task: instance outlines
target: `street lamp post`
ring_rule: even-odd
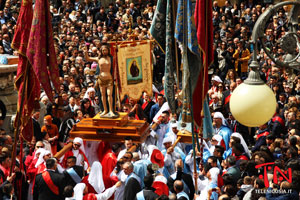
[[[230,111],[238,122],[249,127],[257,127],[264,124],[270,120],[275,113],[276,109],[276,99],[274,94],[270,87],[268,87],[260,77],[259,66],[257,59],[257,43],[260,39],[264,51],[275,64],[280,67],[292,68],[298,70],[300,65],[298,59],[300,56],[300,51],[299,36],[296,32],[296,27],[298,24],[298,17],[300,13],[300,1],[282,2],[270,7],[260,16],[255,24],[252,35],[252,42],[254,46],[252,62],[249,66],[250,70],[248,77],[242,84],[235,89],[230,99]],[[285,61],[281,61],[277,58],[273,57],[271,53],[266,47],[264,43],[265,36],[264,31],[269,18],[275,14],[277,9],[286,5],[293,5],[289,18],[289,32],[281,38],[280,43],[281,48],[287,53]]]

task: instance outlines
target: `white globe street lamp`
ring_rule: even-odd
[[[231,96],[230,101],[230,108],[231,112],[237,121],[246,126],[251,127],[257,127],[269,121],[275,113],[276,109],[276,100],[275,96],[273,92],[260,78],[259,72],[255,69],[258,65],[257,61],[252,61],[250,66],[253,70],[249,73],[249,77],[240,85],[235,89]]]
[[[259,72],[259,65],[257,61],[257,44],[259,40],[264,51],[271,60],[279,67],[290,68],[299,70],[300,64],[300,37],[297,31],[300,6],[300,1],[289,1],[287,2],[281,2],[273,6],[270,6],[267,10],[262,13],[256,22],[252,34],[252,44],[254,44],[253,57],[250,67],[251,71],[249,73],[248,77],[244,82],[244,83],[237,87],[233,92],[230,99],[230,109],[232,114],[240,123],[249,127],[257,127],[264,124],[270,120],[275,113],[276,109],[276,99],[272,90],[261,80]],[[276,14],[276,10],[287,5],[293,5],[287,24],[289,28],[288,33],[281,37],[279,41],[280,43],[280,48],[287,53],[283,61],[274,56],[272,52],[267,47],[265,43],[267,39],[264,31],[267,23],[269,23],[269,18]]]

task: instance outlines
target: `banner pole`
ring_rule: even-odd
[[[177,88],[179,88],[179,66],[178,62],[179,64],[178,57],[178,46],[176,41],[174,38],[175,57],[176,67],[176,73],[177,81],[176,79]],[[177,2],[176,0],[172,0],[172,6],[173,4],[172,8],[173,18],[174,31],[176,27],[176,15],[177,15],[176,11],[177,7],[175,9],[176,4],[177,6]]]
[[[16,160],[16,149],[18,137],[19,136],[21,127],[20,126],[21,122],[20,124],[21,116],[23,111],[25,95],[26,86],[28,81],[28,66],[29,62],[27,59],[26,69],[24,75],[24,81],[22,87],[22,92],[20,106],[17,111],[17,116],[15,120],[17,120],[17,125],[15,128],[14,133],[14,137],[13,150],[11,155],[12,161],[12,163],[10,169],[10,177],[12,174],[12,172],[15,166]]]

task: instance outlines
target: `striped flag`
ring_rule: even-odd
[[[18,102],[17,115],[16,120],[19,114],[21,116],[19,124],[17,126],[18,120],[15,121],[15,128],[19,125],[20,129],[20,133],[24,139],[30,142],[32,138],[33,128],[31,117],[34,107],[34,103],[35,99],[39,99],[40,93],[40,84],[37,78],[33,68],[28,59],[26,55],[27,47],[30,31],[33,13],[31,0],[22,0],[21,6],[13,40],[12,43],[12,48],[19,53],[19,59],[16,78],[15,85],[18,91]],[[22,103],[22,98],[23,100],[23,106]]]
[[[203,67],[201,69],[198,78],[196,86],[193,92],[193,102],[198,102],[193,105],[194,110],[194,119],[197,125],[200,126],[202,121],[201,111],[202,111],[204,100],[209,88],[208,75],[208,68],[212,63],[214,58],[213,49],[213,34],[212,11],[212,0],[197,0],[196,3],[194,16],[195,20],[195,24],[197,31],[197,36],[198,42],[200,49],[202,60]]]
[[[59,70],[56,57],[56,51],[55,53],[53,34],[51,21],[50,8],[48,0],[36,0],[35,5],[29,39],[27,51],[27,55],[28,59],[33,67],[38,78],[49,99],[49,100],[53,102],[53,97],[52,92],[51,81],[56,90],[59,91]]]

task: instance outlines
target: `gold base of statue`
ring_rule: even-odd
[[[180,142],[185,143],[192,143],[192,133],[186,130],[182,130],[177,133],[177,137],[181,137]]]
[[[120,115],[116,118],[112,118],[100,117],[100,113],[98,113],[93,119],[93,125],[98,126],[103,125],[101,124],[116,126],[124,126],[128,121],[128,114],[126,113],[117,113]]]
[[[94,118],[86,118],[81,121],[75,125],[70,132],[70,138],[73,139],[76,137],[80,137],[84,140],[93,141],[98,141],[119,142],[123,142],[126,136],[130,136],[133,140],[133,142],[138,143],[144,142],[149,133],[150,127],[148,123],[142,120],[128,120],[128,114],[119,112],[119,117],[114,119],[106,118],[101,118],[98,113]]]

